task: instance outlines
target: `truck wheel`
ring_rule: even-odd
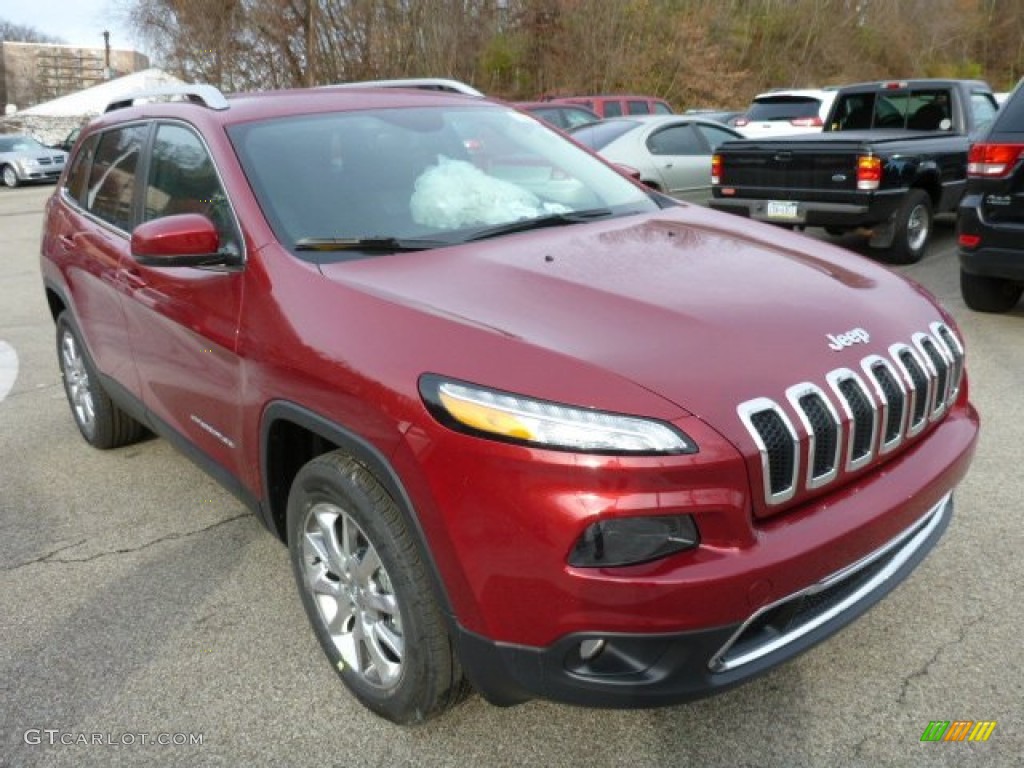
[[[982,312],[1001,313],[1007,312],[1015,306],[1024,292],[1024,288],[1018,284],[1002,279],[972,274],[961,270],[960,275],[961,294],[967,306],[973,310]]]
[[[923,257],[932,232],[934,221],[931,199],[925,191],[920,189],[911,189],[895,215],[893,243],[885,252],[886,258],[890,263],[903,264],[917,263]]]
[[[117,448],[137,441],[146,433],[144,427],[115,404],[101,385],[98,375],[66,311],[59,315],[57,322],[57,344],[58,358],[65,391],[75,422],[85,440],[95,447],[101,449]]]
[[[419,552],[392,498],[365,468],[339,451],[311,459],[297,474],[290,491],[287,510],[288,539],[294,573],[307,615],[330,662],[352,694],[370,710],[395,723],[408,724],[424,721],[456,704],[468,690]]]

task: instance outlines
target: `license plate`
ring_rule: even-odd
[[[796,202],[788,202],[768,201],[766,204],[765,215],[770,218],[793,219],[799,218],[798,205]]]

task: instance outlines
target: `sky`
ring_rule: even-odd
[[[109,30],[111,34],[110,43],[112,48],[143,50],[122,19],[125,0],[0,0],[0,18],[19,25],[30,26],[44,34],[61,38],[68,44],[86,47],[103,47],[102,31]]]

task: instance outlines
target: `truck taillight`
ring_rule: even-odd
[[[720,155],[714,154],[711,159],[711,181],[712,185],[717,185],[721,183],[722,167],[722,159]]]
[[[794,118],[789,121],[793,126],[804,127],[820,127],[824,124],[819,116],[812,117]]]
[[[967,172],[970,177],[998,178],[1007,176],[1015,166],[1024,149],[1024,144],[988,144],[983,143],[973,145],[969,151]]]
[[[875,190],[879,188],[882,175],[882,166],[880,158],[871,156],[859,156],[857,163],[857,190]]]

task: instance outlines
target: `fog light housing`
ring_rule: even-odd
[[[668,515],[663,516],[618,518],[599,521],[589,525],[575,544],[568,561],[570,565],[580,567],[610,567],[643,563],[696,547],[699,542],[699,537],[695,523],[690,515]]]

